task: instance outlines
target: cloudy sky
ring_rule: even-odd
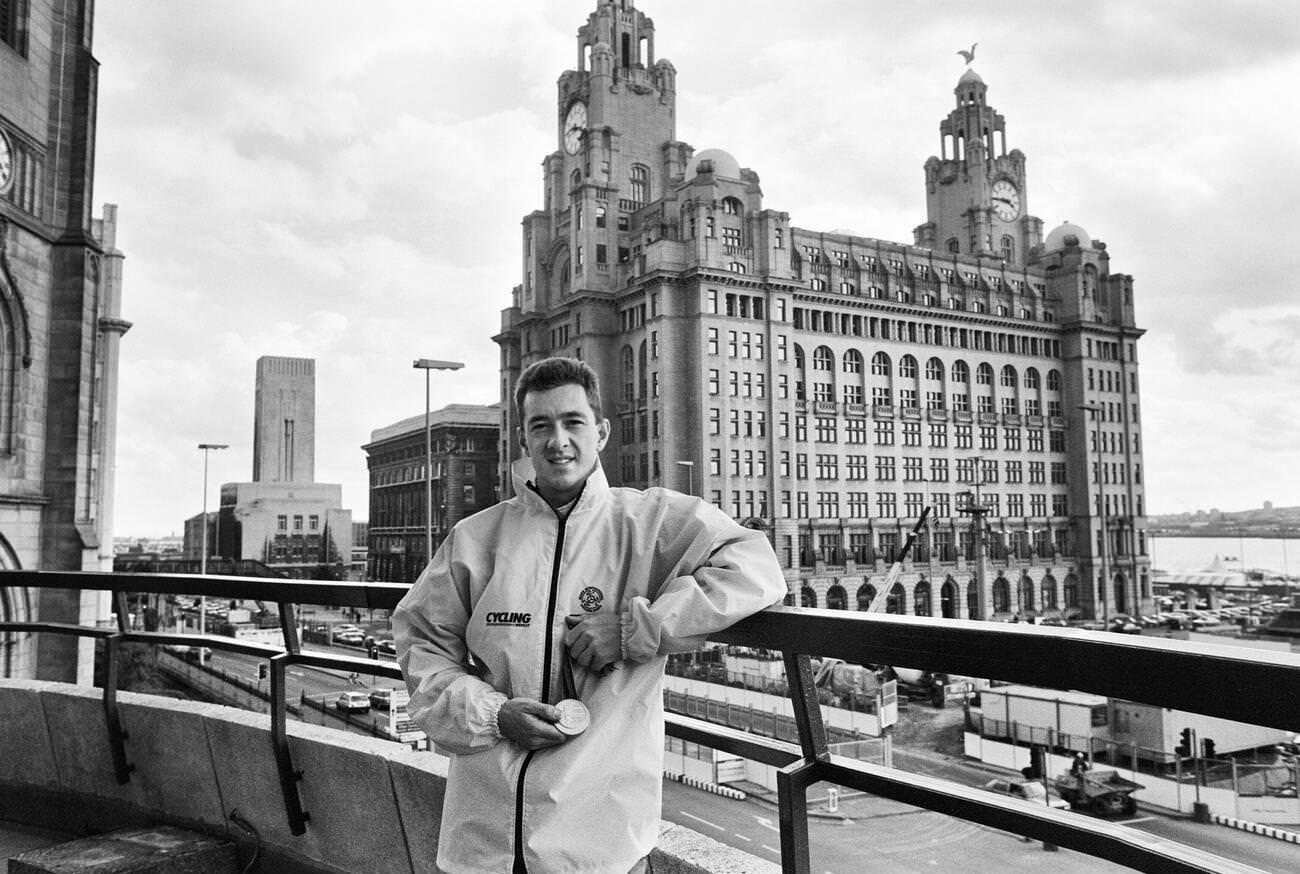
[[[494,3],[133,0],[98,6],[94,48],[100,69],[96,200],[120,205],[118,246],[126,253],[123,316],[135,324],[122,343],[115,533],[136,536],[176,533],[202,503],[202,440],[232,445],[212,458],[210,483],[251,480],[254,366],[263,354],[317,359],[317,481],[341,483],[356,520],[368,517],[364,445],[372,430],[424,411],[424,376],[410,367],[417,356],[464,360],[465,370],[434,376],[434,406],[497,400],[497,348],[491,340],[519,276],[520,219],[542,205],[541,159],[555,148],[555,79],[577,62],[576,33],[597,0],[516,0]],[[1008,144],[1028,156],[1028,209],[1050,228],[1069,219],[1109,246],[1112,270],[1136,277],[1149,512],[1300,504],[1300,240],[1293,198],[1300,192],[1300,142],[1291,113],[1300,72],[1300,21],[1293,0],[955,4],[852,0],[639,0],[656,25],[656,52],[678,68],[678,138],[698,148],[724,148],[761,176],[766,207],[789,212],[795,225],[907,242],[925,216],[922,164],[940,149],[938,130],[964,66],[955,50],[979,42],[974,64],[1008,125]]]

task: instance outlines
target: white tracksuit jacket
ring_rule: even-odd
[[[532,488],[516,480],[517,496],[457,523],[392,617],[399,659],[410,693],[409,714],[440,749],[451,754],[437,862],[447,874],[509,874],[519,852],[530,874],[623,874],[655,846],[660,815],[663,732],[661,677],[667,653],[699,648],[708,634],[781,600],[787,591],[782,572],[763,533],[742,527],[707,502],[664,489],[612,488],[598,465],[564,521]],[[624,661],[603,677],[574,664],[575,687],[592,715],[588,731],[555,747],[529,753],[499,735],[495,715],[508,698],[527,697],[555,704],[560,698],[565,616],[599,610],[620,612]]]

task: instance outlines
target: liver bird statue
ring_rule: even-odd
[[[973,60],[975,54],[975,50],[978,43],[972,43],[969,51],[965,50],[958,50],[957,54],[961,55],[964,59],[966,64],[969,65]]]

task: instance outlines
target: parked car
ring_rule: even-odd
[[[983,785],[984,789],[1018,798],[1038,804],[1046,804],[1051,807],[1059,809],[1069,809],[1069,803],[1056,795],[1047,793],[1041,780],[1014,780],[999,778],[994,778]]]
[[[355,691],[343,691],[335,700],[334,705],[339,711],[348,712],[369,712],[371,705],[371,699],[366,693]]]
[[[362,632],[348,630],[346,631],[335,631],[333,635],[333,643],[359,647],[363,645],[366,636]]]
[[[371,690],[369,694],[369,701],[374,708],[382,710],[390,710],[395,704],[400,707],[410,699],[406,689],[390,687],[378,687]]]
[[[376,648],[381,652],[396,655],[396,650],[395,641],[390,638],[382,638],[376,641]]]

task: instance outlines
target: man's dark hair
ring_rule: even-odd
[[[552,357],[534,363],[523,372],[516,383],[514,399],[518,416],[522,425],[524,398],[528,393],[545,391],[569,384],[577,385],[583,389],[598,423],[603,417],[598,377],[592,368],[581,360],[563,357]]]

